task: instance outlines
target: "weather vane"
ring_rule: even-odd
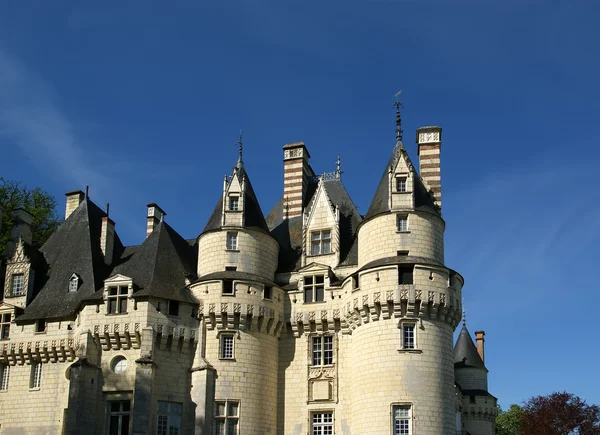
[[[395,102],[393,106],[396,108],[396,140],[401,142],[402,138],[403,131],[401,127],[401,123],[400,108],[404,107],[401,101],[400,102],[399,97],[402,93],[402,89],[395,93]]]

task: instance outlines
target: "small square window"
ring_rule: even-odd
[[[229,210],[232,211],[238,211],[239,209],[239,197],[235,196],[231,196],[233,197],[229,197]]]
[[[402,265],[398,266],[398,284],[406,285],[410,285],[413,284],[413,266],[411,265]]]
[[[46,332],[47,324],[45,320],[44,319],[40,319],[36,321],[36,333],[42,333]]]
[[[227,232],[227,236],[226,247],[227,250],[237,250],[238,248],[238,233],[236,232]]]
[[[178,301],[170,300],[168,302],[168,315],[171,316],[179,316],[179,313],[180,305]]]
[[[24,275],[22,274],[13,274],[11,278],[11,296],[22,296],[24,293]]]
[[[235,266],[226,266],[225,269],[225,271],[237,271],[237,267]]]
[[[263,292],[263,298],[266,299],[272,299],[272,287],[270,286],[265,286]]]
[[[10,334],[10,329],[12,317],[11,313],[5,313],[0,315],[0,339],[8,339]]]
[[[396,217],[397,231],[402,232],[404,232],[408,231],[408,216],[406,215],[396,215]]]
[[[220,359],[234,359],[234,334],[221,334],[220,339]]]
[[[409,251],[407,250],[400,250],[402,251],[397,251],[397,256],[407,256],[409,255]]]
[[[396,177],[396,192],[401,192],[403,193],[407,191],[407,178],[405,177]]]
[[[235,293],[233,282],[233,280],[229,279],[224,279],[222,283],[222,294],[225,295],[234,295]]]

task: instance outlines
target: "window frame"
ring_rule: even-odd
[[[25,285],[25,274],[23,273],[13,273],[12,275],[11,273],[10,295],[11,297],[15,297],[24,296],[26,292]],[[16,286],[17,282],[16,278],[20,278],[20,291],[15,291]]]
[[[239,233],[236,231],[227,231],[226,236],[226,250],[229,251],[238,251],[239,245]]]
[[[224,425],[223,427],[225,435],[230,433],[230,423],[235,423],[234,434],[239,435],[239,423],[241,415],[241,401],[236,399],[223,399],[221,400],[215,400],[214,415],[213,424],[214,422],[214,433],[218,433],[218,425],[221,421]],[[237,406],[236,410],[237,414],[235,415],[230,415],[230,409],[231,404]],[[225,413],[224,415],[219,415],[219,404],[223,404],[223,406]]]
[[[10,373],[10,364],[0,364],[0,391],[7,391],[9,387]]]
[[[233,196],[229,196],[228,207],[228,211],[238,212],[239,211],[239,201],[240,197],[237,195],[231,195]]]
[[[10,312],[3,312],[5,313],[0,313],[0,340],[6,340],[10,339],[10,328],[13,318],[12,313]]]
[[[111,420],[113,416],[118,418],[118,435],[121,435],[123,431],[123,417],[126,416],[128,417],[127,429],[126,433],[129,434],[131,433],[132,421],[132,414],[131,399],[121,399],[119,400],[111,400],[107,401],[108,413],[107,430],[110,434],[110,428]],[[120,403],[119,411],[112,411],[112,403]],[[128,404],[128,411],[123,410],[123,406],[124,402]]]
[[[181,424],[183,409],[183,404],[179,402],[163,401],[158,401],[157,406],[157,416],[156,435],[168,435],[172,427],[176,428],[178,434],[182,434],[181,428]],[[161,431],[161,417],[166,418],[165,426]],[[166,405],[166,411],[165,408],[161,409],[161,405]]]
[[[44,319],[37,319],[35,323],[35,333],[38,334],[46,333],[48,328],[48,324],[46,320]]]
[[[69,280],[68,291],[71,292],[77,292],[79,287],[79,278],[75,275],[73,275]]]
[[[168,300],[167,303],[167,315],[173,317],[179,317],[180,315],[181,305],[179,301],[173,300]],[[176,312],[174,315],[171,311],[174,306],[176,307]]]
[[[396,231],[400,233],[405,233],[410,232],[409,222],[409,218],[408,214],[404,213],[400,213],[396,214]]]
[[[128,313],[129,287],[128,285],[123,285],[117,284],[115,285],[111,285],[107,287],[106,296],[106,315],[123,315]],[[115,312],[112,312],[111,305],[111,301],[115,301]],[[125,309],[123,312],[121,309],[121,305],[124,301],[125,305]],[[111,290],[117,289],[115,294],[111,294]],[[125,290],[124,292],[121,290]]]
[[[395,186],[395,192],[398,193],[406,193],[408,192],[407,188],[407,184],[408,178],[406,175],[400,175],[395,177],[396,181]]]
[[[309,419],[310,435],[333,435],[335,430],[334,423],[335,425],[334,410],[312,410],[310,413]],[[320,415],[322,420],[326,416],[330,417],[330,421],[323,421],[315,422],[315,416],[317,416]]]
[[[39,390],[41,387],[42,373],[43,371],[42,366],[42,362],[38,360],[34,360],[31,365],[30,379],[29,386],[29,390]]]
[[[330,228],[328,229],[323,229],[310,231],[310,255],[313,256],[324,255],[328,255],[333,253],[332,246],[332,232]],[[325,242],[328,242],[327,246],[328,248],[326,252],[324,248],[325,246]],[[318,247],[317,252],[316,253],[314,247]],[[324,234],[327,234],[327,237],[324,237]]]
[[[219,335],[219,360],[235,361],[235,332],[224,332]],[[230,339],[231,343],[230,350],[226,348],[226,340]],[[225,351],[229,351],[226,353]]]
[[[271,286],[264,285],[263,288],[263,299],[266,300],[272,300],[273,298],[273,287]]]
[[[422,353],[422,349],[420,348],[418,328],[419,320],[415,319],[403,319],[398,322],[399,336],[398,346],[397,348],[398,352],[411,353]]]
[[[320,335],[314,335],[310,336],[310,367],[329,367],[335,365],[335,336],[332,334],[322,334]]]
[[[412,404],[404,403],[393,403],[391,406],[391,435],[413,435],[413,409]],[[395,412],[401,410],[408,410],[407,416],[397,416]],[[403,427],[397,427],[396,423],[400,421],[407,421],[407,426]]]
[[[325,274],[311,274],[303,277],[303,293],[304,303],[317,303],[325,301]],[[309,290],[311,295],[311,300],[307,300],[307,294]],[[322,280],[322,282],[317,282],[317,278]],[[318,298],[319,295],[322,295],[321,299]],[[310,283],[307,283],[307,280],[310,280]]]

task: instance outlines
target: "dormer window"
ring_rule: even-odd
[[[407,177],[396,177],[396,192],[403,193],[405,193],[407,190]]]
[[[304,303],[320,302],[324,301],[324,275],[313,275],[304,277]]]
[[[8,339],[10,334],[11,314],[12,313],[5,313],[0,315],[0,339]]]
[[[311,255],[318,255],[327,254],[331,253],[331,230],[320,230],[311,232]]]
[[[229,210],[232,211],[238,211],[239,209],[239,197],[237,196],[233,196],[229,197]]]
[[[73,274],[69,280],[69,283],[68,288],[69,292],[75,292],[78,290],[79,284],[79,277],[75,274]]]
[[[24,290],[24,274],[12,274],[11,279],[11,296],[20,296],[24,295],[25,291]]]
[[[107,310],[107,314],[126,314],[127,312],[128,286],[116,286],[108,288],[107,303],[108,301]]]

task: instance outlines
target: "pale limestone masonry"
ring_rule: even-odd
[[[483,331],[477,331],[478,350],[464,324],[455,347],[452,336],[462,317],[463,277],[444,263],[444,223],[438,207],[442,192],[427,188],[440,177],[419,175],[399,140],[367,214],[360,216],[342,184],[341,169],[316,177],[308,163],[309,153],[302,142],[285,145],[283,197],[264,219],[240,154],[232,175],[225,177],[220,200],[204,229],[195,240],[184,240],[165,221],[165,212],[154,203],[148,204],[145,241],[139,246],[122,247],[113,221],[80,190],[67,194],[66,222],[40,250],[34,250],[24,238],[19,238],[1,281],[4,297],[0,309],[0,434],[118,434],[397,435],[495,435],[496,398],[488,393],[487,371],[483,359]],[[419,148],[429,170],[439,163],[441,128],[418,130],[439,135],[420,136],[419,146],[435,142],[434,150]]]

